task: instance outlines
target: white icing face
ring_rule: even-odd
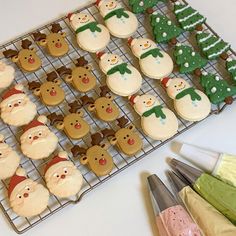
[[[155,42],[152,41],[152,40],[145,38],[139,38],[137,39],[133,39],[131,46],[131,49],[133,53],[136,57],[140,57],[143,54],[151,49],[153,49],[157,48]]]
[[[76,30],[81,27],[87,24],[87,23],[94,22],[95,20],[91,15],[84,13],[76,13],[78,14],[73,14],[70,19],[70,24],[73,29]]]
[[[107,72],[112,68],[115,66],[120,64],[124,62],[123,61],[118,55],[114,54],[107,53],[105,54],[101,57],[101,59],[99,63],[100,68],[106,73]]]
[[[4,63],[0,61],[0,88],[5,88],[9,86],[12,82],[14,78],[15,71],[13,67],[5,64],[6,63]]]
[[[22,135],[20,139],[22,152],[27,156],[33,159],[39,159],[48,157],[55,149],[57,145],[58,141],[58,139],[56,135],[49,130],[47,126],[38,126],[28,130]]]
[[[42,185],[37,183],[30,179],[26,179],[20,183],[16,186],[11,194],[10,198],[10,202],[11,206],[13,209],[18,215],[27,217],[37,215],[39,214],[47,207],[49,196],[48,190]]]
[[[168,81],[167,93],[170,98],[175,99],[176,96],[185,89],[189,88],[190,87],[191,87],[187,81],[181,78],[173,78],[175,79],[170,79],[170,81]]]
[[[33,119],[36,114],[36,105],[32,102],[30,100],[28,96],[24,94],[17,94],[5,99],[0,103],[1,113],[1,117],[5,123],[12,125],[19,126],[27,124]]]
[[[111,12],[112,11],[116,10],[117,9],[121,8],[121,6],[117,1],[113,0],[102,0],[100,4],[99,5],[99,9],[101,14],[104,16]]]
[[[134,108],[139,115],[141,115],[145,112],[149,110],[155,106],[160,105],[160,104],[156,97],[152,95],[147,94],[143,94],[145,95],[137,96],[134,101],[135,102],[134,107]]]

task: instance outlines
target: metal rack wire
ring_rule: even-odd
[[[0,207],[10,224],[16,232],[20,234],[25,232],[68,205],[77,203],[81,200],[83,196],[114,176],[146,156],[180,134],[186,131],[198,123],[188,122],[178,117],[179,125],[178,133],[170,139],[165,141],[154,141],[147,137],[142,131],[140,125],[140,118],[134,111],[128,102],[126,98],[116,97],[115,102],[119,108],[122,114],[126,116],[136,127],[143,141],[143,149],[136,155],[132,157],[127,157],[122,153],[118,152],[114,147],[110,147],[108,151],[113,157],[115,168],[108,176],[98,177],[85,166],[81,165],[78,159],[70,158],[82,173],[84,178],[84,184],[80,193],[74,199],[60,199],[52,195],[47,209],[41,214],[35,217],[25,218],[17,216],[12,210],[9,205],[6,192],[9,180],[0,182]],[[98,84],[96,89],[86,94],[95,98],[99,96],[99,86],[105,84],[105,77],[100,70],[98,66],[98,60],[95,55],[92,55],[78,48],[73,31],[70,27],[67,19],[64,17],[54,21],[59,23],[67,34],[66,39],[70,48],[69,52],[64,56],[60,58],[54,58],[49,56],[40,46],[34,45],[37,50],[37,54],[42,58],[42,68],[34,73],[25,73],[16,67],[16,83],[21,83],[25,85],[32,80],[44,81],[47,73],[64,65],[68,67],[75,67],[75,61],[79,56],[84,56],[92,67],[94,75],[97,77]],[[38,114],[43,114],[47,115],[53,112],[66,115],[68,112],[68,103],[74,101],[83,95],[74,90],[72,87],[63,81],[62,86],[66,94],[66,98],[64,102],[56,107],[46,107],[35,97],[29,91],[28,94],[38,107]],[[173,104],[171,100],[156,80],[152,80],[143,76],[144,80],[140,94],[145,93],[149,93],[157,96],[162,103],[174,112]],[[50,158],[34,161],[21,156],[21,166],[25,168],[29,177],[39,182],[44,182],[43,173],[43,168]],[[131,52],[125,40],[113,38],[106,50],[115,53],[121,56],[123,60],[132,64],[138,68],[138,64]],[[7,125],[0,121],[0,133],[4,134],[7,143],[20,153],[19,138],[22,132],[21,128],[14,128]],[[71,156],[70,149],[76,144],[86,147],[90,145],[90,137],[86,137],[78,141],[72,140],[63,133],[50,126],[50,128],[59,138],[59,149],[65,149]],[[90,124],[92,133],[108,127],[117,129],[115,122],[107,123],[102,122],[84,108],[85,115],[84,118]],[[138,15],[139,27],[135,37],[152,37],[148,16],[142,15]],[[211,61],[205,68],[206,71],[216,73],[227,79],[228,76],[225,71],[223,61]],[[28,38],[33,41],[32,32],[0,47],[0,51],[7,49],[18,49],[22,39]],[[171,5],[161,3],[154,9],[157,11],[168,16],[174,21],[176,21],[171,10]],[[183,43],[190,44],[197,50],[193,37],[187,32],[178,37],[178,41]],[[103,22],[96,7],[92,5],[82,10],[93,15],[99,22]],[[196,87],[200,88],[198,81],[193,75],[180,75]],[[47,34],[52,23],[38,29],[38,30]],[[165,44],[158,45],[172,55],[171,49]],[[205,25],[205,30],[217,34],[207,25]],[[216,107],[212,107],[211,115],[220,109]],[[0,56],[0,60],[2,60],[9,64],[10,61]],[[236,58],[236,54],[231,50],[231,57]],[[178,72],[173,72],[172,77],[179,76]],[[128,7],[127,3],[123,3],[127,9]]]

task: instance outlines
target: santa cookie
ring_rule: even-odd
[[[7,66],[4,62],[0,61],[0,89],[3,89],[9,87],[13,80],[14,80],[15,70],[12,66],[8,65]]]
[[[86,13],[79,12],[81,13],[73,14],[68,14],[69,21],[72,28],[74,29],[77,36],[77,42],[78,44],[83,50],[94,53],[98,51],[103,50],[108,44],[110,40],[110,35],[108,29],[104,26],[100,24],[98,24],[92,16]]]
[[[124,62],[121,58],[121,57],[115,54],[100,52],[96,54],[100,58],[99,65],[100,69],[107,75],[106,81],[107,85],[112,92],[118,95],[123,96],[129,96],[135,93],[141,88],[142,82],[142,77],[138,70],[134,67],[131,65]]]
[[[52,132],[49,129],[46,125],[47,119],[45,116],[39,116],[38,118],[32,121],[24,128],[23,133],[20,138],[21,148],[22,151],[24,155],[32,159],[42,159],[48,157],[56,148],[58,143],[58,139],[56,135]]]
[[[131,48],[133,54],[139,59],[139,63],[141,71],[147,76],[153,79],[161,79],[171,74],[173,70],[173,62],[170,56],[166,53],[157,48],[156,44],[151,40],[146,38],[135,38],[137,39],[129,38],[128,42]]]
[[[171,137],[177,133],[178,127],[178,121],[174,113],[170,110],[169,109],[162,106],[155,96],[148,94],[143,94],[145,95],[135,96],[135,95],[130,97],[130,100],[133,105],[135,110],[141,117],[141,125],[143,130],[145,134],[155,140],[165,140]]]
[[[3,179],[3,180],[13,176],[16,170],[19,165],[20,161],[20,157],[18,155],[9,145],[4,142],[4,137],[1,133],[0,135],[0,180]]]
[[[129,11],[125,10],[121,5],[120,3],[115,0],[97,0],[96,5],[98,6],[100,13],[104,19],[106,25],[111,34],[116,37],[121,38],[127,38],[134,34],[136,31],[138,27],[138,21],[135,15]]]
[[[30,101],[29,97],[25,94],[23,90],[23,86],[21,84],[17,84],[17,85],[4,93],[2,97],[2,100],[0,104],[1,112],[1,117],[3,121],[7,124],[15,126],[20,126],[25,125],[32,121],[36,114],[37,113],[36,106],[33,102]]]
[[[48,188],[51,193],[58,197],[65,198],[70,197],[77,194],[80,190],[82,186],[83,182],[83,178],[80,172],[73,163],[69,160],[68,161],[68,156],[66,152],[61,152],[56,156],[48,163],[47,164],[45,170],[45,177],[46,183]]]
[[[172,79],[168,78],[164,78],[162,81],[162,85],[166,88],[168,96],[174,100],[174,106],[176,111],[179,115],[181,117],[186,120],[191,121],[199,121],[207,117],[209,114],[211,110],[211,104],[207,96],[202,92],[190,86],[188,82],[181,78],[176,78]]]
[[[38,215],[44,211],[47,208],[49,200],[49,193],[47,189],[42,185],[26,177],[26,173],[23,168],[18,168],[14,176],[11,178],[8,190],[8,193],[10,204],[14,212],[20,216],[26,217],[30,217]]]

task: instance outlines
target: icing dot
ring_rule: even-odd
[[[189,63],[187,62],[185,63],[184,64],[185,67],[189,67]]]
[[[139,4],[139,6],[144,6],[144,2],[142,0]]]
[[[229,88],[227,88],[227,91],[230,92],[232,90]]]
[[[164,32],[162,35],[164,36],[162,37],[166,37],[167,35],[168,34]]]
[[[207,75],[209,74],[205,71],[201,73],[203,74],[202,75],[206,76]]]
[[[160,18],[158,16],[156,19],[156,22],[160,22]]]
[[[218,90],[217,89],[216,87],[212,87],[211,92],[214,93]]]
[[[170,24],[173,22],[169,21],[167,23],[168,25],[172,25]]]
[[[180,53],[180,56],[183,52],[184,51],[180,49],[178,52],[179,55]]]
[[[220,80],[219,76],[215,76],[215,80],[218,81]]]
[[[181,46],[181,43],[177,43],[176,45],[177,47]]]
[[[191,55],[194,56],[197,54],[194,52],[192,52]]]

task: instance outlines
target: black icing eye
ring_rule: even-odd
[[[106,104],[109,106],[110,106],[110,103]]]
[[[66,174],[69,172],[66,170],[63,172]]]
[[[87,76],[86,72],[84,75],[85,76]]]
[[[126,136],[123,138],[126,139]]]
[[[78,120],[75,121],[78,122]]]
[[[32,57],[32,54],[30,54],[30,57]]]
[[[104,108],[104,106],[101,107]]]
[[[23,196],[18,196],[19,199],[23,198],[21,197]]]
[[[49,89],[47,89],[47,92],[49,92]]]
[[[108,59],[108,62],[110,62],[110,59]]]
[[[80,20],[82,18],[79,17],[78,19]]]
[[[61,39],[56,40],[59,42],[60,40]]]
[[[147,101],[143,101],[144,105],[146,102]]]
[[[29,186],[26,190],[30,191],[30,190]]]
[[[73,123],[70,123],[71,126],[73,126]]]
[[[103,156],[104,156],[104,154],[100,155]]]
[[[54,87],[51,88],[54,89]]]
[[[176,85],[173,87],[178,87]]]
[[[27,57],[24,58],[27,59]]]
[[[148,99],[151,100],[152,100],[152,98]]]
[[[2,156],[2,153],[0,151],[0,156]]]
[[[81,78],[81,75],[79,75],[79,78]]]
[[[129,136],[127,133],[126,137],[128,138]]]
[[[105,6],[108,7],[108,5]]]
[[[97,158],[94,159],[97,160]]]
[[[60,177],[57,173],[56,177],[59,178]]]

